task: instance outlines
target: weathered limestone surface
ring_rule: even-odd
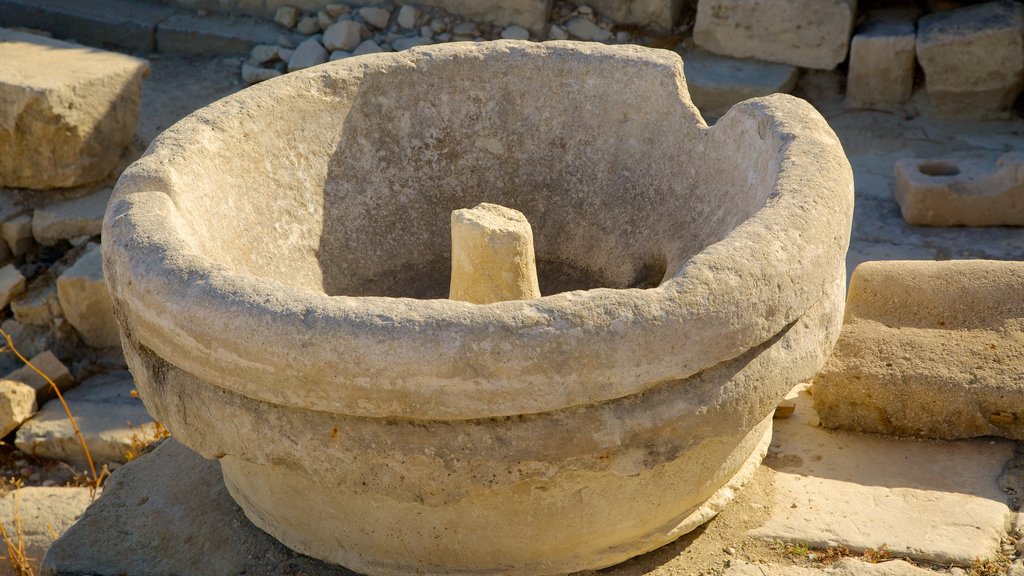
[[[1014,516],[999,481],[1007,462],[1014,456],[1015,443],[1003,440],[977,439],[951,442],[888,438],[826,430],[819,425],[813,407],[819,403],[817,386],[810,396],[803,385],[793,392],[797,406],[793,418],[776,421],[772,447],[764,463],[774,469],[774,494],[769,521],[750,533],[757,537],[820,548],[843,546],[855,553],[884,546],[895,556],[940,564],[968,566],[977,558],[995,558]]]
[[[38,570],[47,551],[54,541],[54,535],[62,535],[75,523],[92,501],[89,488],[27,487],[9,492],[0,497],[0,521],[8,534],[17,541],[16,535],[20,524],[21,539],[32,570]],[[0,573],[4,576],[17,576],[6,559],[0,565]],[[17,508],[17,521],[15,514]]]
[[[24,292],[26,284],[26,280],[23,274],[11,263],[0,268],[0,309],[5,307],[16,297]]]
[[[124,462],[128,451],[133,448],[133,442],[143,444],[154,437],[152,420],[140,400],[131,394],[135,387],[131,376],[127,371],[91,377],[63,395],[88,446],[93,460],[99,465],[112,462]],[[60,402],[52,399],[18,429],[15,444],[19,449],[28,454],[82,464],[86,461],[80,442]]]
[[[917,57],[925,73],[927,89],[935,114],[945,117],[968,119],[992,119],[1009,117],[1011,104],[1024,86],[1024,5],[1010,0],[996,1],[932,14],[920,19],[916,45]]]
[[[693,40],[701,47],[714,53],[741,58],[752,58],[809,68],[831,70],[845,59],[856,12],[856,0],[790,0],[771,2],[759,0],[701,0],[698,4]]]
[[[297,555],[252,524],[226,491],[218,462],[201,457],[173,439],[168,439],[151,452],[121,467],[112,474],[98,500],[47,551],[41,574],[48,576],[63,574],[129,574],[135,576],[163,576],[169,574],[245,574],[251,576],[275,576],[289,573],[322,576],[355,576],[350,571]]]
[[[23,27],[50,31],[59,38],[72,38],[84,44],[103,47],[110,45],[136,52],[152,52],[155,48],[155,31],[159,23],[177,12],[175,8],[158,4],[128,0],[36,0],[0,0],[0,25],[11,27]]]
[[[532,229],[526,218],[521,212],[489,203],[482,203],[471,209],[454,210],[451,215],[452,255],[452,271],[449,299],[480,304],[488,304],[501,301],[540,298],[540,293],[536,268]]]
[[[495,569],[534,575],[608,566],[673,540],[715,515],[766,448],[773,409],[795,382],[818,371],[839,332],[852,201],[852,177],[838,140],[811,105],[783,94],[747,101],[708,128],[688,99],[678,54],[630,46],[499,41],[433,46],[339,61],[284,76],[213,103],[164,132],[118,182],[103,231],[106,276],[126,341],[126,356],[147,409],[181,441],[205,456],[220,457],[227,487],[255,524],[296,550],[360,571],[392,574]],[[444,299],[450,263],[450,213],[482,201],[516,207],[533,226],[542,298],[481,305]]]
[[[84,253],[71,267],[61,274],[56,283],[59,301],[65,317],[79,334],[87,345],[99,348],[120,346],[120,338],[113,314],[111,301],[103,275],[101,251],[99,246],[95,245]]]
[[[108,175],[115,167],[122,152],[133,136],[138,118],[143,76],[149,71],[145,60],[58,41],[39,36],[0,29],[0,102],[5,103],[0,108],[0,187],[20,187],[37,189],[69,187],[96,181]]]
[[[41,402],[54,396],[50,383],[29,366],[24,366],[0,379],[0,435],[6,436],[33,415]],[[66,367],[49,350],[30,358],[30,362],[52,380],[62,391],[73,383],[74,379]]]
[[[705,116],[719,117],[725,114],[733,105],[748,99],[778,93],[789,93],[796,84],[799,72],[797,68],[788,65],[745,59],[737,59],[721,56],[698,50],[687,52],[684,58],[684,65],[687,81],[687,86],[694,103]]]
[[[870,563],[860,560],[849,558],[844,558],[827,567],[806,567],[783,564],[758,564],[741,561],[732,562],[724,572],[724,576],[936,576],[947,572],[938,572],[916,566],[903,560],[894,560],[877,563]]]
[[[22,256],[34,243],[31,225],[32,218],[30,214],[23,214],[18,216],[0,224],[0,234],[6,242],[14,256]]]
[[[1019,360],[1024,354],[1024,304],[1018,296],[1024,288],[1024,263],[960,259],[956,261],[895,261],[863,263],[852,276],[843,331],[834,353],[814,382],[815,407],[826,427],[896,435],[941,438],[963,438],[992,435],[1024,440],[1024,385],[1021,381]]]
[[[898,108],[912,96],[916,66],[915,51],[916,32],[913,21],[902,21],[891,20],[870,22],[855,34],[851,42],[846,97],[848,105],[886,110]]]
[[[47,325],[56,317],[62,315],[55,284],[51,278],[50,283],[43,283],[37,286],[30,287],[24,295],[11,301],[11,311],[19,322],[32,325]]]
[[[941,159],[905,159],[895,163],[895,198],[900,206],[903,218],[910,224],[922,226],[1024,226],[1024,152],[1013,152],[1000,155],[954,157]]]
[[[77,237],[98,235],[101,231],[103,217],[112,192],[112,188],[105,188],[87,196],[50,205],[35,210],[32,219],[32,232],[36,241],[43,245],[52,245],[61,240],[69,240]]]

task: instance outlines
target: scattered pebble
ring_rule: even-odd
[[[359,45],[362,37],[363,28],[361,24],[350,20],[343,20],[331,26],[324,32],[323,39],[323,44],[328,50],[335,51],[339,50],[346,51],[351,51]]]
[[[384,50],[372,39],[364,41],[358,45],[352,53],[353,56],[357,56],[381,52]]]
[[[530,34],[528,30],[520,26],[514,25],[506,28],[501,32],[501,36],[503,39],[522,40],[529,40]]]
[[[420,11],[412,5],[403,5],[399,11],[397,19],[397,24],[401,27],[407,29],[411,29],[415,28],[420,17]]]
[[[275,11],[274,21],[286,28],[290,29],[295,27],[301,14],[299,10],[293,7],[287,6],[281,6]]]
[[[321,31],[320,23],[316,16],[306,16],[299,21],[295,28],[301,34],[311,35]]]
[[[291,55],[288,61],[288,71],[290,72],[318,65],[327,62],[328,56],[328,52],[320,42],[315,38],[310,38],[299,45]]]
[[[391,14],[388,10],[378,7],[365,7],[360,9],[359,10],[359,14],[366,23],[378,29],[382,30],[386,28],[390,19]]]

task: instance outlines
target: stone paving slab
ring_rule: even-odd
[[[202,55],[213,56],[231,54],[248,54],[254,46],[264,44],[276,44],[281,29],[273,24],[255,18],[239,17],[226,17],[214,15],[199,16],[194,13],[174,15],[159,23],[156,34],[156,47],[159,52],[186,55]]]
[[[175,9],[154,3],[124,0],[0,0],[0,26],[33,28],[48,31],[60,38],[73,39],[84,44],[103,47],[110,46],[140,52],[150,52],[155,49],[156,25],[179,11]]]
[[[776,420],[774,440],[765,463],[775,469],[775,491],[770,519],[750,535],[820,548],[843,546],[856,553],[885,546],[893,555],[942,564],[970,565],[973,559],[997,556],[1013,517],[998,483],[1004,467],[1014,454],[1015,443],[1003,440],[981,439],[954,441],[899,440],[894,438],[828,431],[820,427],[805,386],[800,386],[790,396],[797,402],[796,414],[788,420]]]
[[[854,559],[847,558],[839,561],[829,566],[815,567],[796,566],[780,564],[760,564],[744,562],[734,562],[725,571],[723,576],[935,576],[939,574],[946,574],[950,572],[938,572],[915,566],[905,561],[897,560],[878,563],[870,563]]]
[[[54,536],[62,535],[81,515],[92,501],[89,488],[67,487],[27,487],[9,492],[0,497],[0,522],[7,533],[17,542],[17,530],[20,522],[21,538],[30,567],[34,570],[38,569],[46,551],[54,540]],[[27,572],[15,572],[6,558],[6,549],[0,562],[0,576],[16,576]]]

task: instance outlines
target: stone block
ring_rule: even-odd
[[[28,288],[27,293],[11,302],[11,309],[18,322],[29,325],[49,325],[54,318],[62,315],[55,285],[51,277],[48,282],[39,283],[34,279],[33,285]]]
[[[895,198],[901,209],[903,218],[910,224],[924,226],[1024,226],[1024,152],[1013,152],[1000,155],[951,157],[942,159],[904,159],[895,163]]]
[[[185,55],[201,55],[248,54],[256,45],[267,44],[276,44],[280,29],[269,23],[261,20],[243,17],[226,17],[214,15],[198,16],[193,13],[175,15],[161,22],[157,27],[156,40],[157,50],[161,52]]]
[[[71,187],[101,180],[116,168],[122,152],[134,135],[139,113],[143,77],[150,68],[145,60],[50,39],[39,36],[0,29],[0,100],[7,104],[0,108],[0,186],[40,189]]]
[[[912,21],[876,21],[863,26],[854,36],[851,42],[846,97],[847,104],[851,106],[888,110],[898,108],[912,96],[916,66],[915,53],[915,28]]]
[[[359,23],[349,20],[342,20],[328,28],[324,33],[323,38],[323,44],[326,49],[332,51],[340,50],[347,51],[351,51],[360,43],[362,36],[363,26]]]
[[[98,465],[114,462],[125,462],[127,452],[155,436],[154,423],[139,398],[131,394],[136,388],[129,372],[118,372],[89,378],[63,395],[84,438],[93,459]],[[86,462],[82,446],[60,402],[52,399],[18,429],[15,444],[23,452],[37,456],[66,461],[81,465]]]
[[[695,49],[684,56],[684,71],[688,90],[694,103],[705,116],[719,117],[725,114],[734,104],[752,98],[782,92],[789,93],[797,83],[798,69],[792,66],[747,59],[737,59],[721,56]]]
[[[781,0],[777,2],[766,2],[762,0],[701,0],[698,4],[693,40],[701,47],[714,53],[741,58],[752,58],[809,68],[831,70],[845,59],[856,12],[856,0]]]
[[[1024,357],[1024,303],[1019,296],[1024,290],[1024,263],[983,260],[903,261],[867,262],[856,268],[851,280],[843,329],[833,354],[814,381],[815,407],[824,426],[871,433],[951,439],[993,435],[1024,440],[1024,384],[1020,377],[1020,358]]]
[[[152,52],[155,48],[155,35],[157,24],[178,12],[175,8],[152,3],[123,0],[90,0],[86,2],[79,0],[0,0],[0,26],[33,28],[49,31],[59,38],[72,38],[76,41],[87,45],[104,47],[109,46],[137,52]]]
[[[24,366],[0,379],[0,437],[7,435],[32,416],[38,409],[38,404],[54,395],[51,386],[45,379],[29,366]],[[62,391],[73,384],[74,380],[67,368],[48,350],[30,358],[31,364],[48,376]]]
[[[773,469],[769,520],[748,533],[754,537],[817,548],[844,547],[856,554],[886,546],[892,556],[939,564],[969,565],[977,558],[991,558],[997,556],[1013,515],[998,479],[1014,454],[1015,442],[987,439],[925,442],[833,431],[820,427],[814,411],[819,403],[817,386],[809,394],[802,384],[789,395],[798,405],[792,418],[774,421],[773,444],[763,464]]]
[[[22,256],[34,243],[34,239],[31,226],[32,220],[31,215],[23,214],[0,224],[0,235],[6,243],[14,256]]]
[[[14,576],[21,574],[34,574],[39,569],[45,554],[54,541],[54,537],[62,534],[76,522],[93,500],[89,487],[25,487],[14,491],[9,491],[0,498],[0,522],[9,536],[17,543],[16,534],[20,533],[25,555],[29,561],[29,567],[34,571],[15,571],[5,558],[0,568],[0,574]]]
[[[35,210],[32,219],[32,232],[36,241],[43,245],[52,245],[61,240],[67,240],[83,236],[96,236],[100,234],[104,213],[112,192],[112,188],[106,188],[86,196],[49,205]]]
[[[683,4],[682,0],[576,0],[573,4],[590,6],[598,13],[618,23],[625,24],[632,24],[664,30],[672,28],[680,16]]]
[[[965,119],[996,119],[1009,117],[1011,104],[1024,86],[1024,5],[1010,0],[1001,0],[928,15],[920,20],[916,44],[917,57],[925,73],[927,91],[935,114],[943,117]]]
[[[322,44],[314,36],[300,44],[295,50],[288,61],[288,71],[291,72],[318,65],[327,62],[329,54]]]
[[[113,314],[111,301],[103,275],[100,247],[96,245],[87,251],[68,269],[57,280],[57,288],[60,304],[66,318],[79,334],[87,345],[94,347],[120,347],[120,336]]]
[[[453,211],[451,215],[452,269],[449,299],[481,304],[513,300],[535,299],[540,297],[531,224],[521,212],[494,204],[482,203],[473,208]]]
[[[26,279],[18,269],[12,264],[9,264],[0,268],[0,311],[4,308],[16,297],[25,291]]]

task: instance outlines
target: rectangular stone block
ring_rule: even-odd
[[[1000,155],[975,155],[937,159],[905,159],[895,163],[895,198],[900,207],[904,220],[913,225],[922,226],[1024,226],[1024,152],[1013,152]]]
[[[851,42],[846,95],[847,104],[851,106],[887,110],[898,108],[912,96],[916,64],[915,55],[915,27],[912,21],[877,21],[866,24],[854,36]]]
[[[0,268],[0,309],[4,308],[17,296],[24,292],[26,283],[26,279],[13,264],[9,264]]]
[[[71,187],[91,183],[108,176],[117,166],[122,152],[134,135],[140,109],[142,82],[150,67],[145,60],[29,34],[0,29],[0,99],[5,105],[0,107],[0,187],[43,189]]]
[[[153,3],[122,0],[0,0],[0,26],[33,28],[49,31],[59,38],[69,38],[84,44],[103,47],[110,46],[140,52],[152,52],[155,47],[155,33],[157,24],[177,12],[174,8]]]
[[[752,98],[780,92],[787,93],[793,89],[798,79],[798,69],[792,66],[749,59],[737,59],[720,56],[694,49],[684,55],[684,73],[688,90],[693,102],[706,117],[719,117],[725,114],[734,104]]]
[[[22,256],[34,243],[31,227],[32,216],[27,214],[22,214],[6,221],[0,224],[0,236],[8,246],[14,256]]]
[[[243,17],[226,17],[214,15],[199,16],[194,13],[174,15],[157,25],[156,42],[157,50],[161,52],[186,55],[201,55],[248,54],[254,46],[262,44],[276,44],[281,29],[270,23],[262,20]]]
[[[60,305],[65,317],[79,334],[87,345],[98,348],[120,347],[120,337],[118,327],[113,315],[112,302],[103,276],[101,252],[99,245],[94,245],[57,279],[57,289]]]
[[[698,4],[693,39],[698,46],[715,53],[740,58],[751,58],[809,68],[831,70],[845,59],[856,12],[856,0],[701,0]]]
[[[917,57],[925,73],[926,85],[934,113],[941,117],[966,119],[996,119],[1009,117],[1011,104],[1024,86],[1024,5],[1010,0],[1000,0],[929,15],[920,20],[916,45]]]
[[[37,410],[40,402],[55,396],[48,382],[29,366],[24,366],[0,379],[0,436],[5,436],[31,417]],[[67,368],[48,350],[31,358],[31,364],[48,376],[62,391],[73,384],[74,380]]]
[[[68,240],[78,237],[99,235],[102,227],[102,221],[112,192],[112,188],[105,188],[86,196],[56,203],[35,210],[32,219],[32,232],[36,241],[44,246],[52,245],[61,240]]]
[[[1018,440],[1024,439],[1024,385],[1020,362],[1024,352],[1024,263],[981,260],[951,261],[904,261],[864,262],[854,272],[850,285],[844,324],[834,352],[814,381],[813,394],[816,410],[824,427],[892,435],[951,439],[984,436],[1001,436]]]

